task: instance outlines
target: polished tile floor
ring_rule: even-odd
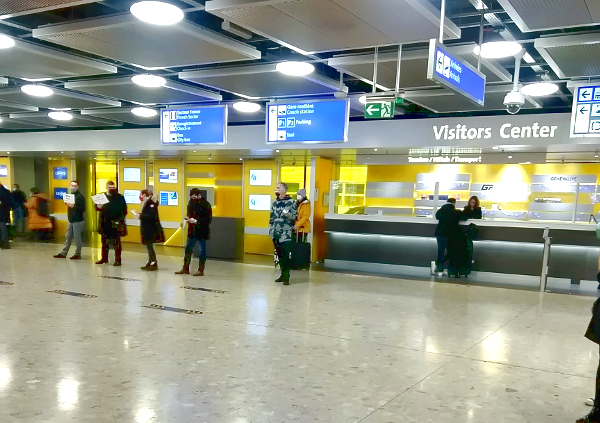
[[[407,422],[463,423],[468,422],[572,422],[588,411],[583,401],[592,394],[599,349],[583,337],[594,298],[323,272],[295,272],[290,287],[274,283],[274,269],[268,265],[209,261],[205,278],[173,275],[182,262],[175,254],[159,256],[160,272],[144,273],[138,268],[146,262],[143,253],[126,251],[122,268],[93,265],[91,248],[84,249],[84,261],[53,260],[57,245],[15,242],[12,249],[0,252],[0,422],[156,423],[357,422],[374,423]]]

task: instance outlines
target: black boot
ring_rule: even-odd
[[[205,265],[206,261],[205,259],[200,259],[199,264],[199,266],[198,271],[192,276],[204,276]]]
[[[146,270],[149,271],[156,271],[158,270],[157,261],[150,262]]]
[[[189,267],[190,267],[191,257],[191,251],[189,254],[185,254],[184,258],[184,262],[183,266],[181,270],[177,272],[174,273],[177,274],[190,274]]]
[[[596,406],[594,406],[589,414],[577,420],[576,423],[600,423],[600,407]]]
[[[141,267],[140,269],[144,271],[147,271],[149,268],[151,264],[151,263],[152,262],[148,261],[145,266]]]

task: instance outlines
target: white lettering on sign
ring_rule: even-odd
[[[448,156],[419,157],[414,157],[408,156],[408,163],[466,163],[470,164],[475,163],[482,163],[482,156],[474,157]]]
[[[577,182],[578,178],[577,176],[564,177],[562,176],[553,176],[549,179],[553,182]]]
[[[493,133],[491,127],[468,127],[462,124],[457,124],[454,128],[447,125],[439,126],[433,126],[433,130],[436,140],[463,140],[486,139],[492,138]],[[505,124],[500,127],[499,136],[505,139],[538,138],[553,138],[555,137],[558,126],[540,126],[536,121],[533,125],[518,127],[508,123]]]

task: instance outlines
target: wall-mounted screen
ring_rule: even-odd
[[[227,106],[222,105],[220,106],[210,106],[193,108],[177,109],[164,109],[161,113],[161,139],[163,144],[225,144],[227,136]]]
[[[54,167],[53,172],[53,178],[56,180],[64,180],[68,179],[68,171],[67,167]]]
[[[139,204],[141,203],[139,199],[140,194],[140,190],[123,190],[123,195],[127,204]]]
[[[349,108],[349,101],[345,100],[325,100],[305,101],[289,103],[269,103],[267,107],[267,143],[321,143],[346,142],[348,138]]]
[[[139,168],[124,168],[123,171],[123,181],[126,182],[141,182],[141,169]]]
[[[272,183],[272,170],[250,170],[250,185],[255,186],[270,186]]]
[[[0,165],[0,177],[7,177],[8,175],[8,170],[6,165]]]
[[[249,210],[266,211],[271,211],[271,195],[249,195]]]
[[[161,191],[159,197],[159,203],[160,205],[171,206],[178,206],[179,203],[178,198],[178,194],[177,192],[169,191]]]
[[[178,181],[178,170],[176,169],[159,169],[159,182],[162,183],[177,183]]]

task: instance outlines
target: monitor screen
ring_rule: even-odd
[[[139,199],[140,194],[140,190],[123,190],[123,195],[127,204],[139,204],[141,203]]]
[[[222,105],[220,106],[210,106],[193,108],[177,109],[164,109],[161,113],[161,140],[163,144],[171,145],[192,144],[225,144],[227,136],[227,106]]]
[[[162,183],[177,183],[178,181],[178,170],[176,169],[159,169],[159,182]]]
[[[68,177],[68,171],[67,167],[54,167],[53,172],[53,178],[56,180],[66,180]]]
[[[270,186],[272,183],[272,170],[250,170],[250,185],[257,186]]]
[[[0,177],[7,177],[8,175],[8,170],[6,165],[0,165]]]
[[[249,209],[259,211],[270,211],[271,207],[271,195],[249,195]]]
[[[66,188],[55,188],[54,190],[54,194],[53,196],[55,200],[63,200],[63,198],[64,194],[68,194],[68,189]]]
[[[159,203],[160,205],[169,206],[178,206],[179,203],[178,198],[178,194],[177,192],[169,191],[161,191],[159,195]]]
[[[124,168],[123,171],[123,178],[124,182],[141,182],[141,169],[139,168]]]
[[[290,103],[269,103],[267,107],[267,143],[321,143],[346,142],[347,138],[349,118],[349,100],[342,100],[325,100],[305,101]]]

